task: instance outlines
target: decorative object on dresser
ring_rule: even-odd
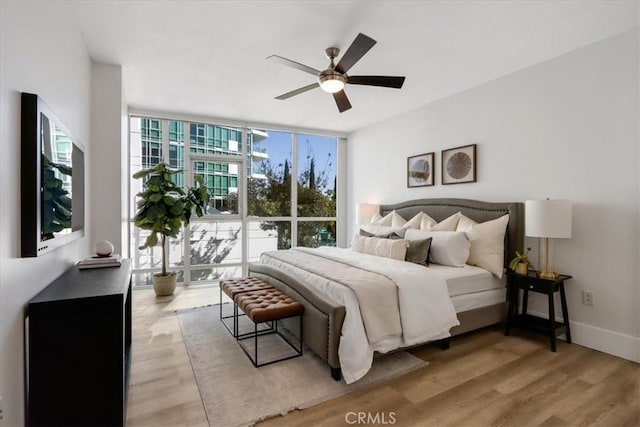
[[[74,266],[28,302],[25,315],[25,404],[26,426],[52,425],[124,425],[125,421],[132,337],[131,332],[131,265],[129,260],[123,259],[121,268],[103,269],[80,271],[78,266]]]
[[[109,256],[95,256],[84,259],[77,264],[79,269],[83,270],[84,269],[102,268],[113,267],[120,267],[122,260],[120,254],[113,254]]]
[[[573,278],[568,275],[559,275],[554,279],[537,278],[534,271],[526,275],[519,274],[507,269],[507,288],[508,312],[505,324],[505,335],[509,336],[511,325],[547,334],[550,340],[550,348],[552,352],[556,352],[556,337],[564,333],[567,343],[572,343],[564,285],[564,281]],[[529,291],[547,294],[549,312],[548,319],[541,318],[527,313]],[[556,322],[555,315],[554,292],[560,292],[563,323]],[[519,290],[523,290],[522,307],[522,313],[519,313]]]
[[[571,238],[572,232],[572,208],[570,200],[547,200],[529,200],[525,201],[525,235],[529,237],[538,237],[541,247],[538,253],[543,255],[543,263],[539,261],[541,270],[537,273],[539,277],[547,279],[556,279],[560,276],[554,271],[549,261],[550,243],[549,238]]]
[[[172,169],[165,163],[161,163],[151,168],[140,171],[132,176],[137,179],[144,179],[143,191],[137,194],[140,199],[137,205],[138,209],[134,219],[135,225],[140,228],[151,232],[143,245],[139,249],[144,249],[156,246],[160,242],[162,253],[162,272],[153,274],[154,290],[158,296],[169,295],[174,293],[176,282],[176,273],[167,271],[167,237],[176,238],[183,226],[188,224],[193,213],[200,217],[204,214],[208,199],[207,190],[202,177],[194,174],[195,185],[186,192],[172,180],[172,176],[182,171]]]
[[[463,183],[476,182],[476,144],[472,144],[466,146],[458,147],[441,151],[441,179],[443,185]]]
[[[430,186],[434,186],[434,152],[429,152],[431,153],[422,154],[410,157],[407,160],[407,187],[411,188],[413,187]]]
[[[96,254],[97,256],[106,257],[110,256],[113,253],[114,249],[114,245],[109,241],[105,240],[97,243],[95,248]]]

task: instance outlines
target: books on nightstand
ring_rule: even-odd
[[[96,268],[117,267],[121,265],[122,257],[118,254],[113,254],[113,255],[102,257],[104,256],[95,256],[87,258],[77,263],[79,269],[92,269]]]

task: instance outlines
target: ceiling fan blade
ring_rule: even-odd
[[[278,55],[271,55],[265,59],[272,59],[280,63],[288,66],[308,73],[313,75],[317,77],[321,72],[313,68],[297,62],[283,57]]]
[[[292,91],[279,96],[275,97],[275,99],[282,100],[288,99],[289,98],[303,93],[313,89],[320,86],[319,83],[314,83],[307,86],[302,87]]]
[[[335,100],[340,113],[341,113],[348,110],[352,108],[348,98],[343,90],[340,91],[332,94]]]
[[[401,89],[405,80],[405,77],[391,76],[348,76],[347,83],[350,84],[364,85],[385,87]]]
[[[344,54],[336,66],[335,70],[344,74],[370,50],[377,42],[371,38],[361,33],[360,32],[356,38]]]

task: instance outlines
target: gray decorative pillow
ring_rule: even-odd
[[[389,239],[402,239],[402,236],[399,235],[395,232],[391,232],[387,234],[375,234],[367,231],[363,229],[360,229],[359,234],[360,236],[367,237],[375,237]]]
[[[360,229],[359,231],[359,235],[365,237],[380,237],[382,236],[377,236],[373,233],[371,233],[363,229]]]
[[[405,258],[406,261],[411,262],[422,265],[428,266],[429,253],[432,240],[430,236],[429,238],[417,240],[407,241],[407,250]]]
[[[406,231],[406,229],[401,227],[396,227],[386,226],[374,224],[367,224],[363,226],[362,225],[361,229],[378,237],[388,235],[394,233],[403,238]]]

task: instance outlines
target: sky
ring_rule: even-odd
[[[334,137],[300,134],[298,136],[298,144],[299,172],[306,169],[307,155],[314,154],[316,163],[315,165],[316,177],[325,167],[329,176],[328,185],[329,189],[333,189],[333,182],[336,174],[337,152],[337,139]],[[277,168],[278,164],[284,164],[285,159],[291,159],[291,133],[272,131],[268,131],[269,138],[261,142],[258,146],[266,148],[272,165]]]

